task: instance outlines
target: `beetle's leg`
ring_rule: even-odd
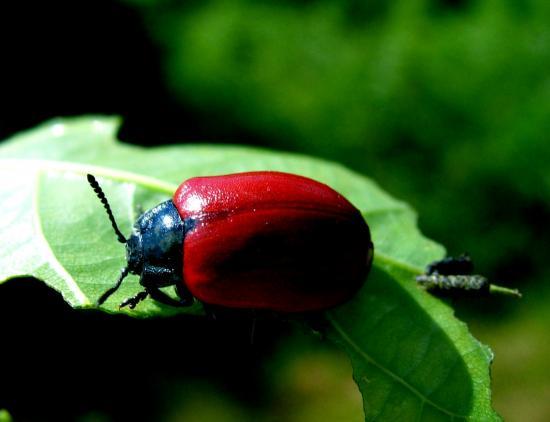
[[[138,293],[134,296],[126,299],[119,305],[119,309],[124,307],[128,305],[130,309],[134,309],[138,303],[142,301],[147,297],[149,293],[145,290]]]
[[[153,299],[157,301],[166,305],[177,307],[189,306],[193,303],[192,299],[187,301],[183,299],[181,301],[172,298],[155,286],[146,286],[147,291],[151,297]]]
[[[183,284],[182,277],[176,272],[166,268],[149,265],[142,271],[140,279],[140,283],[154,300],[164,304],[176,307],[189,306],[193,303],[193,298],[189,292],[187,292]],[[167,287],[172,285],[176,286],[176,291],[179,297],[178,301],[160,290],[160,287]],[[178,290],[178,287],[183,290]]]
[[[114,286],[105,291],[98,300],[97,303],[98,306],[102,304],[106,301],[108,297],[112,295],[120,286],[125,277],[129,274],[129,270],[128,267],[125,267],[121,269],[121,273]]]
[[[207,317],[212,320],[217,320],[217,309],[219,309],[215,306],[204,303],[202,303],[204,311],[205,311]]]
[[[185,286],[183,282],[178,280],[175,284],[175,291],[180,300],[181,304],[181,306],[190,306],[193,302],[194,298],[193,296]]]

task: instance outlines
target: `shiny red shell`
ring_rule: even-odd
[[[369,228],[359,211],[341,195],[326,185],[301,176],[277,172],[251,172],[221,176],[192,178],[184,182],[174,194],[173,200],[182,220],[194,219],[194,226],[185,235],[183,249],[183,276],[186,286],[193,295],[204,303],[236,308],[266,309],[284,312],[299,312],[319,310],[333,307],[350,299],[364,282],[372,262],[373,250]]]

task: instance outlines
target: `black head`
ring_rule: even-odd
[[[172,201],[168,200],[147,211],[140,216],[134,225],[131,234],[126,243],[126,251],[127,265],[130,273],[141,275],[141,285],[162,287],[174,284],[182,278],[182,260],[184,225],[178,212]]]
[[[433,274],[448,275],[468,275],[473,274],[474,267],[473,262],[469,255],[467,253],[463,253],[463,254],[457,257],[447,257],[441,260],[432,263],[428,265],[426,272],[429,275]]]
[[[166,201],[147,211],[139,217],[133,227],[132,232],[129,238],[124,237],[117,225],[108,202],[102,190],[94,176],[88,174],[87,179],[101,201],[106,211],[119,242],[126,244],[126,256],[127,264],[114,286],[105,292],[98,301],[100,305],[119,288],[124,278],[130,273],[140,275],[140,282],[146,289],[162,287],[175,284],[182,279],[182,261],[184,229],[184,225],[175,206],[171,200]]]

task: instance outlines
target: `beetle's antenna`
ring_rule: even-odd
[[[90,185],[93,189],[103,205],[108,215],[109,219],[116,234],[119,242],[124,243],[128,242],[124,236],[119,229],[117,225],[110,206],[106,197],[104,193],[99,184],[93,175],[87,173],[87,179]]]
[[[101,295],[97,302],[97,305],[101,305],[119,288],[122,283],[123,279],[128,275],[129,271],[127,267],[123,267],[125,268],[122,268],[121,273],[119,277],[114,286],[110,288]]]

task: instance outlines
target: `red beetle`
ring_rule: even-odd
[[[102,304],[119,286],[128,273],[138,274],[144,290],[119,305],[133,307],[148,296],[162,303],[175,306],[189,306],[194,297],[207,304],[234,308],[265,309],[283,312],[300,312],[326,309],[344,302],[351,298],[364,282],[372,262],[373,250],[369,228],[359,211],[346,199],[328,186],[302,176],[277,172],[250,172],[220,176],[191,178],[180,185],[173,197],[141,215],[134,225],[131,235],[127,240],[118,229],[106,198],[94,177],[88,174],[88,180],[105,207],[120,242],[126,243],[127,263],[115,285],[103,294],[97,303]],[[160,288],[174,284],[178,299],[166,295]]]

